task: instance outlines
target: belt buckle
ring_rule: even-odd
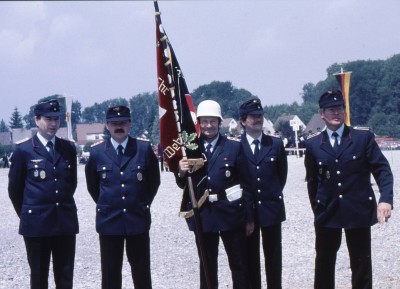
[[[217,194],[213,194],[208,196],[210,202],[212,203],[218,201],[218,195]]]

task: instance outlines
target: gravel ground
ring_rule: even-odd
[[[172,173],[164,172],[162,176],[162,183],[152,206],[152,215],[151,244],[153,289],[179,289],[198,288],[198,261],[193,234],[187,230],[185,221],[178,216],[181,193],[175,184]],[[312,214],[310,209],[304,180],[305,172],[302,159],[289,155],[289,178],[284,192],[288,219],[283,225],[283,287],[288,289],[312,288],[314,264],[314,236]],[[18,233],[18,219],[9,200],[7,190],[7,180],[8,169],[0,169],[0,217],[2,221],[0,225],[0,289],[13,289],[29,288],[29,271],[22,237]],[[80,165],[78,170],[79,182],[75,196],[79,211],[80,231],[77,237],[77,245],[74,282],[77,289],[100,288],[101,281],[98,236],[95,230],[95,206],[86,189],[84,174],[84,166]],[[374,226],[372,232],[374,289],[400,288],[400,245],[399,214],[396,209],[388,223]],[[349,261],[344,239],[337,258],[336,280],[337,288],[351,288]],[[219,288],[232,288],[229,269],[225,253],[221,246],[219,265]],[[395,207],[399,202],[399,190],[397,185],[400,171],[400,151],[385,153],[392,167],[395,178]],[[129,265],[125,260],[123,271],[123,288],[133,288]],[[54,282],[50,273],[50,288],[54,288]]]

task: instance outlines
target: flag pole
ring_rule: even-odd
[[[203,233],[199,210],[199,206],[195,194],[191,175],[192,171],[190,169],[188,177],[188,187],[190,199],[191,200],[195,223],[196,238],[197,238],[200,255],[202,261],[205,277],[207,284],[208,289],[213,289],[207,258],[207,253],[205,249]],[[172,59],[168,43],[168,38],[162,26],[161,18],[157,0],[154,0],[155,14],[155,19],[158,26],[158,30],[162,35],[157,41],[161,42],[164,53],[163,53],[165,62],[164,64],[168,71],[168,79],[170,88],[171,96],[178,105],[179,102],[175,94],[175,86],[176,84],[174,78]],[[178,133],[178,139],[182,145],[183,144],[181,127],[179,120],[179,115],[177,107],[174,107],[176,125]],[[181,145],[182,157],[186,158],[187,156],[185,146]],[[179,88],[177,91],[179,92]]]

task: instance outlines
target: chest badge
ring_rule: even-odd
[[[331,175],[330,177],[330,173],[327,169],[326,174],[326,179],[330,179]]]
[[[45,179],[46,177],[46,171],[45,170],[41,170],[40,173],[40,177],[41,179]]]

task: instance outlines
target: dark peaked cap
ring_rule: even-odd
[[[251,99],[241,104],[239,112],[240,112],[240,116],[247,115],[263,115],[264,113],[261,103],[262,102],[258,99]]]
[[[113,106],[115,107],[111,107],[107,110],[106,119],[107,122],[119,122],[131,120],[131,117],[130,110],[128,107],[124,106]]]
[[[60,111],[60,106],[58,100],[54,99],[50,100],[38,103],[35,107],[34,110],[35,117],[36,116],[55,117],[63,115],[64,113]]]
[[[343,96],[340,90],[333,90],[323,93],[320,97],[319,102],[319,106],[321,109],[336,106],[344,105],[344,101]]]

